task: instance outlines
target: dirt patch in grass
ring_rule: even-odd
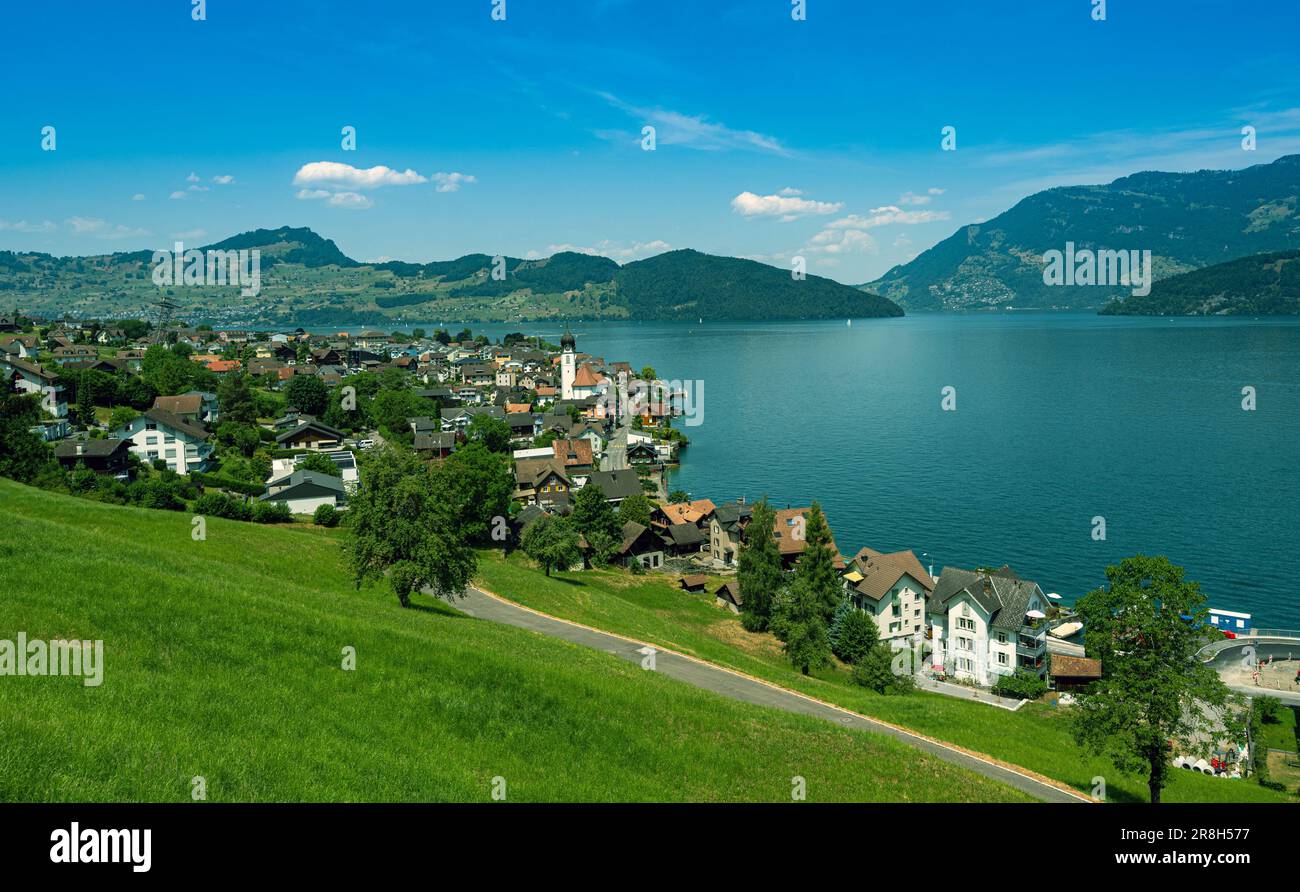
[[[724,643],[750,654],[758,656],[782,656],[782,643],[771,634],[750,632],[745,629],[737,618],[725,618],[707,627],[708,633]]]

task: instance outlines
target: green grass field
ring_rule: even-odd
[[[879,736],[840,729],[825,722],[734,702],[651,673],[609,655],[468,617],[427,598],[407,611],[383,588],[354,589],[342,566],[337,531],[207,520],[207,541],[193,542],[189,515],[113,506],[47,493],[0,480],[0,639],[103,639],[106,652],[103,684],[94,688],[68,677],[0,677],[0,801],[189,801],[192,777],[204,777],[209,801],[490,801],[493,777],[504,777],[510,801],[790,801],[793,776],[806,778],[809,801],[1024,801],[1022,794]],[[356,648],[356,670],[341,669],[343,647]]]
[[[1120,775],[1107,759],[1090,755],[1075,745],[1070,734],[1067,710],[1032,703],[1014,712],[926,692],[902,696],[882,696],[853,684],[845,667],[829,668],[807,678],[792,669],[773,636],[746,632],[735,616],[714,605],[713,595],[683,593],[672,578],[654,574],[638,577],[617,569],[554,574],[548,579],[518,552],[503,560],[499,552],[483,552],[478,577],[486,589],[543,612],[689,654],[1031,770],[1088,793],[1093,790],[1093,777],[1104,777],[1110,801],[1147,801],[1145,779]],[[1234,781],[1179,772],[1164,793],[1165,802],[1300,802],[1246,781]]]

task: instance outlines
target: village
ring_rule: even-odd
[[[558,345],[518,333],[494,342],[469,330],[317,334],[176,327],[162,334],[136,321],[119,325],[0,317],[0,369],[13,392],[39,396],[42,416],[30,430],[50,445],[72,492],[99,498],[256,522],[338,525],[364,482],[361,457],[386,442],[401,445],[427,463],[454,462],[470,442],[509,459],[509,508],[494,518],[493,544],[529,548],[529,533],[552,521],[603,512],[606,533],[596,534],[590,522],[574,525],[575,549],[563,554],[554,568],[571,572],[607,566],[660,575],[684,592],[709,596],[718,609],[744,617],[748,606],[738,570],[753,541],[755,510],[767,511],[776,566],[791,579],[808,547],[810,521],[823,524],[838,604],[826,609],[825,625],[835,640],[849,612],[871,618],[871,646],[893,656],[888,672],[924,690],[1012,711],[1043,697],[1068,706],[1075,692],[1102,677],[1102,661],[1086,654],[1077,618],[1061,599],[1008,566],[963,568],[926,566],[913,550],[841,549],[817,504],[775,507],[741,497],[719,502],[668,488],[667,473],[689,450],[689,439],[673,422],[702,420],[702,383],[665,382],[653,368],[582,352],[567,327]],[[1240,776],[1236,752],[1218,758],[1178,757],[1205,773]],[[1250,615],[1212,610],[1212,624],[1232,634],[1249,634]],[[834,646],[836,657],[849,662],[848,648]]]

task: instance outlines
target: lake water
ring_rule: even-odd
[[[1083,314],[917,315],[899,319],[779,323],[582,323],[573,325],[579,351],[654,367],[661,377],[704,381],[703,424],[683,429],[692,441],[669,485],[718,502],[765,495],[779,507],[822,503],[841,551],[849,556],[865,545],[885,551],[910,547],[935,567],[1008,564],[1068,602],[1104,582],[1105,566],[1133,553],[1165,554],[1202,584],[1212,606],[1253,612],[1256,625],[1300,629],[1300,585],[1291,561],[1300,545],[1300,320],[1161,319],[1101,317]],[[523,327],[558,342],[561,324]],[[956,388],[956,411],[941,410],[941,389]],[[1243,411],[1242,387],[1255,387],[1257,409]],[[471,325],[495,338],[520,326]],[[1105,518],[1105,541],[1093,540],[1093,517]]]

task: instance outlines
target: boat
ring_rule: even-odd
[[[1050,630],[1049,634],[1060,639],[1067,639],[1075,635],[1083,629],[1083,623],[1076,621],[1071,621],[1060,625]]]

